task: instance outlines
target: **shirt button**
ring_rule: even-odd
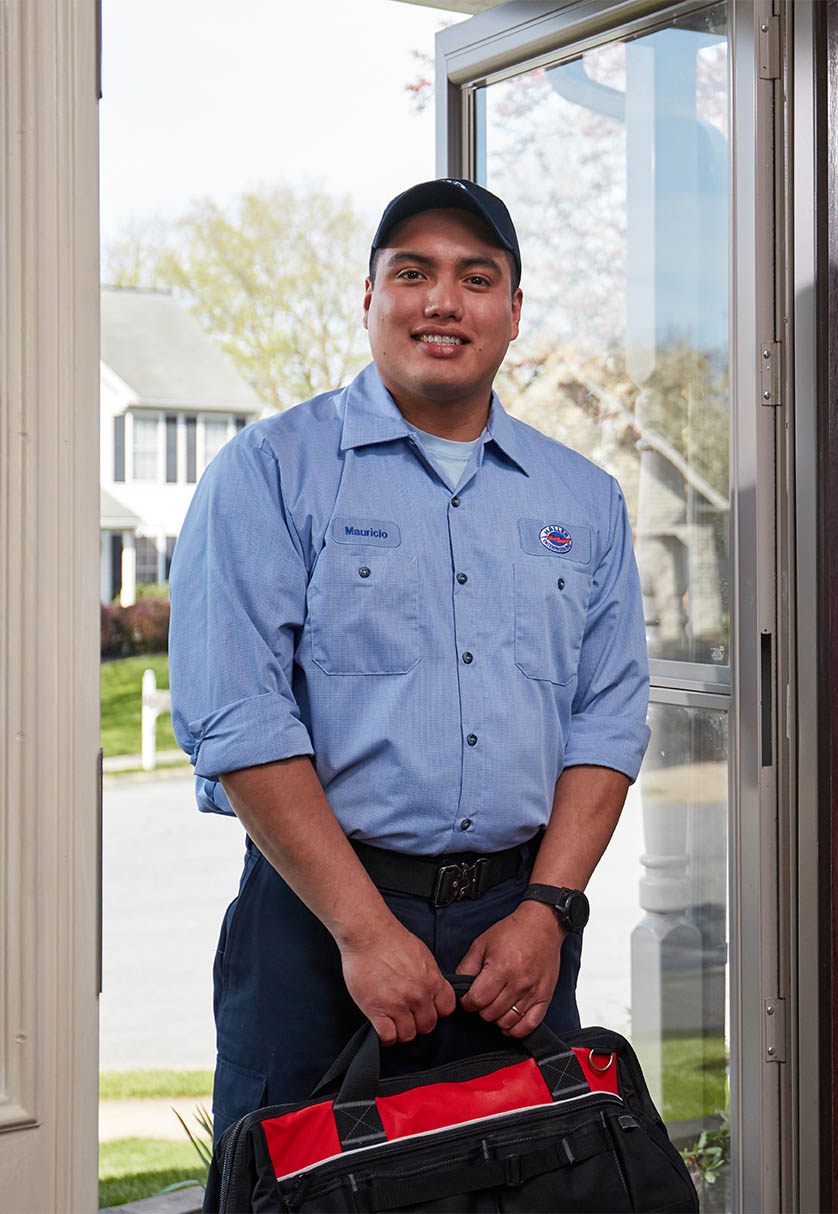
[[[467,734],[467,741],[468,745],[472,747],[476,745],[478,741],[477,735],[473,733]]]
[[[461,821],[460,825],[460,829],[463,831],[469,830],[473,823],[470,818],[466,818]]]
[[[361,566],[358,571],[360,577],[364,578],[368,578],[371,574],[371,570],[366,566]]]
[[[466,651],[462,655],[462,659],[465,664],[471,664],[473,660],[473,656],[470,652]]]
[[[460,503],[460,499],[458,496],[454,496],[451,500],[451,505],[454,507],[459,507]]]
[[[457,574],[457,582],[460,584],[465,584],[468,580],[467,574],[461,572]]]
[[[563,590],[565,586],[565,582],[564,578],[559,577],[557,583],[559,590]]]

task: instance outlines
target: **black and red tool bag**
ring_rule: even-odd
[[[600,1028],[575,1030],[560,1040],[543,1025],[521,1042],[498,1034],[499,1050],[408,1076],[381,1080],[378,1038],[370,1025],[358,1031],[307,1103],[268,1107],[249,1113],[225,1132],[213,1157],[203,1210],[228,1214],[291,1211],[307,1214],[386,1212],[467,1214],[486,1211],[617,1214],[622,1211],[695,1212],[700,1208],[690,1177],[651,1100],[635,1053],[622,1035]],[[469,982],[454,981],[460,994]]]

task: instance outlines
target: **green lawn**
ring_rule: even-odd
[[[99,1100],[154,1099],[176,1099],[193,1097],[209,1104],[213,1083],[213,1072],[209,1070],[134,1070],[100,1072]]]
[[[709,1036],[670,1037],[663,1042],[663,1107],[661,1111],[664,1121],[674,1122],[709,1116],[722,1112],[727,1106],[726,1055],[723,1037]]]
[[[168,659],[166,653],[130,657],[102,663],[100,683],[101,711],[101,743],[106,757],[127,754],[139,754],[141,749],[141,694],[142,676],[145,669],[154,669],[159,689],[169,688]],[[157,720],[157,749],[169,750],[177,747],[172,731],[170,714],[161,714]]]
[[[205,1183],[206,1169],[184,1131],[182,1142],[165,1139],[130,1138],[100,1143],[99,1152],[99,1206],[103,1207],[121,1204],[153,1196],[168,1186],[189,1180]],[[210,1108],[213,1073],[208,1070],[159,1070],[109,1071],[100,1073],[100,1100],[160,1099],[165,1100],[194,1098],[196,1112],[199,1105]],[[206,1138],[196,1120],[186,1117],[187,1125],[198,1138]]]
[[[189,1180],[205,1183],[206,1171],[196,1151],[184,1134],[184,1142],[152,1139],[125,1139],[101,1143],[99,1150],[99,1208],[140,1200],[155,1195],[167,1186]]]

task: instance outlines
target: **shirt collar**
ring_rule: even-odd
[[[341,451],[411,436],[412,431],[381,379],[373,362],[360,372],[346,389],[344,417],[341,444]],[[484,442],[491,442],[527,476],[523,446],[515,424],[503,408],[497,396],[493,391]]]

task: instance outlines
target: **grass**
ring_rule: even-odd
[[[194,1148],[185,1137],[183,1142],[153,1139],[122,1139],[100,1144],[99,1163],[99,1208],[140,1200],[155,1195],[167,1186],[189,1180],[205,1184],[206,1170],[202,1165]]]
[[[141,749],[141,694],[142,676],[145,669],[150,668],[155,672],[158,689],[169,688],[168,659],[166,653],[130,657],[102,663],[100,682],[101,712],[101,743],[106,757],[127,754],[139,754]],[[177,748],[171,727],[171,715],[166,713],[157,718],[157,749],[168,750]]]
[[[213,1072],[209,1070],[163,1070],[106,1071],[100,1073],[100,1100],[159,1099],[193,1098],[208,1100],[213,1087]]]
[[[726,1053],[724,1039],[720,1036],[708,1036],[670,1037],[663,1041],[663,1107],[661,1111],[664,1121],[668,1123],[710,1116],[727,1107]]]

